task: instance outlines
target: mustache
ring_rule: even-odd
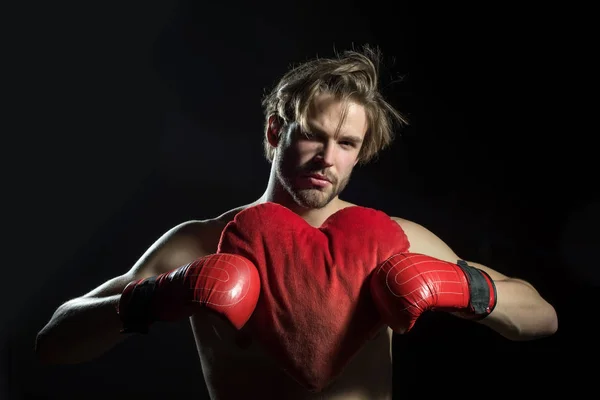
[[[298,175],[305,175],[316,174],[324,176],[328,180],[333,184],[337,184],[338,180],[336,176],[329,171],[315,166],[306,165],[301,167],[296,171]]]

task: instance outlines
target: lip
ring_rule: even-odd
[[[303,175],[299,177],[298,182],[299,187],[307,189],[312,188],[324,188],[332,184],[325,176],[317,174],[306,174],[308,175]]]
[[[326,176],[318,174],[306,174],[305,177],[321,181],[328,182],[326,183],[331,183],[331,182]]]

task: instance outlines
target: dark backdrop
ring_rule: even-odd
[[[66,5],[49,4],[15,10],[5,51],[7,112],[5,120],[5,225],[4,306],[1,335],[0,398],[18,399],[173,398],[187,394],[203,399],[206,394],[191,333],[186,323],[157,327],[151,336],[129,340],[96,361],[77,366],[42,367],[34,360],[34,337],[60,304],[127,270],[153,241],[170,227],[185,220],[207,218],[257,198],[265,188],[269,167],[262,155],[262,95],[291,64],[367,43],[382,47],[385,59],[382,75],[385,94],[412,122],[375,163],[357,170],[344,198],[422,223],[448,243],[460,255],[529,281],[558,309],[560,331],[551,338],[525,343],[508,342],[482,326],[441,315],[425,316],[411,335],[395,339],[395,398],[434,392],[483,396],[498,391],[549,394],[560,388],[577,392],[587,386],[587,371],[578,360],[594,360],[597,355],[594,334],[596,292],[600,278],[592,251],[598,245],[599,212],[592,127],[584,119],[594,108],[580,100],[591,87],[588,10],[557,8],[526,8],[510,4],[477,6],[394,4],[376,0],[362,3],[297,1],[252,3],[248,2],[130,2]]]

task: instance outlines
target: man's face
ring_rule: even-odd
[[[298,123],[291,123],[281,132],[279,145],[274,158],[276,177],[298,205],[308,208],[322,208],[342,192],[348,183],[353,169],[357,162],[359,153],[367,130],[368,123],[364,107],[354,102],[343,103],[330,95],[320,95],[315,100],[308,113],[308,132],[304,132]],[[343,125],[338,129],[340,122],[343,118],[344,108],[346,113]]]

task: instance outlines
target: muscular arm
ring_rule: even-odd
[[[45,363],[69,364],[88,361],[101,355],[129,336],[120,333],[121,323],[116,308],[122,291],[129,282],[169,271],[187,263],[196,258],[207,254],[201,245],[201,234],[203,224],[199,222],[181,224],[170,230],[152,245],[127,273],[109,280],[85,295],[68,301],[57,308],[50,320],[37,335],[35,349],[38,359]]]
[[[109,280],[89,294],[70,300],[58,307],[49,321],[38,334],[36,338],[35,349],[38,359],[45,363],[51,363],[66,364],[82,362],[97,357],[117,344],[127,336],[119,334],[120,322],[116,310],[121,291],[136,276],[129,273]]]
[[[479,322],[489,327],[508,339],[513,340],[529,340],[551,335],[556,332],[558,324],[557,316],[555,310],[538,292],[531,284],[523,280],[506,276],[488,267],[481,264],[465,260],[470,265],[487,272],[494,281],[497,292],[497,303],[493,312],[487,317]],[[406,233],[410,242],[410,252],[424,254],[442,260],[455,263],[460,259],[448,245],[421,225],[394,217]]]

